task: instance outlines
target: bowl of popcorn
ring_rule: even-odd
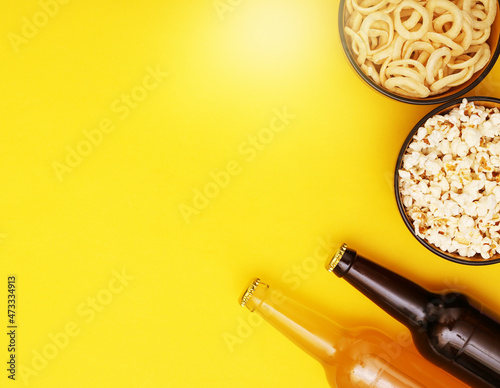
[[[448,260],[465,264],[492,264],[500,261],[500,99],[485,97],[473,97],[468,99],[452,101],[436,108],[423,118],[412,130],[404,143],[398,158],[395,177],[395,189],[398,208],[405,223],[417,240],[434,253]]]
[[[339,29],[342,45],[350,63],[363,80],[379,92],[396,100],[413,104],[437,104],[452,100],[468,92],[484,79],[494,65],[500,52],[498,42],[500,34],[499,0],[341,0],[339,12]]]

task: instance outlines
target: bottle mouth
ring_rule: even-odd
[[[335,269],[341,260],[347,248],[347,246],[344,242],[332,259],[326,264],[326,268],[328,271],[333,273]]]
[[[244,293],[240,299],[240,304],[243,308],[251,298],[256,288],[257,288],[261,281],[259,278],[255,278]]]

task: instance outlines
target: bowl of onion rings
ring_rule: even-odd
[[[493,67],[500,53],[499,37],[500,31],[499,0],[341,0],[339,12],[339,32],[344,50],[350,63],[363,80],[379,92],[398,101],[414,104],[440,104],[454,99],[470,91],[482,81]]]

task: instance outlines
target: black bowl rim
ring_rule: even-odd
[[[445,113],[447,109],[462,102],[464,98],[459,98],[441,105],[434,109],[422,118],[414,127],[410,132],[403,144],[398,156],[394,177],[394,187],[397,205],[400,214],[406,226],[417,240],[429,250],[433,253],[445,259],[456,263],[470,265],[488,265],[498,263],[500,262],[500,258],[491,260],[487,259],[483,261],[470,261],[466,259],[459,259],[448,255],[437,249],[432,245],[423,239],[416,235],[412,224],[406,215],[401,199],[399,191],[399,176],[398,172],[402,163],[402,159],[410,142],[413,140],[413,137],[420,127],[431,117],[441,112],[441,114]],[[500,105],[500,99],[491,97],[480,96],[465,98],[470,102],[480,102],[494,102]]]
[[[469,85],[448,96],[442,97],[419,99],[415,99],[394,94],[378,85],[369,77],[363,72],[352,55],[343,30],[345,0],[340,0],[338,16],[338,24],[340,39],[345,53],[352,67],[363,80],[380,93],[388,97],[401,102],[416,105],[431,105],[444,103],[457,98],[469,92],[481,82],[489,73],[494,66],[500,54],[500,39],[489,63],[482,71],[476,80]],[[500,6],[500,0],[496,1]]]

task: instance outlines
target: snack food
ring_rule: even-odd
[[[346,0],[344,32],[356,62],[363,72],[378,85],[398,95],[414,98],[422,98],[443,93],[454,87],[466,82],[486,65],[491,57],[491,49],[487,42],[497,13],[497,0],[350,0]]]
[[[500,111],[496,108],[489,108],[469,102],[465,98],[458,108],[452,109],[448,114],[431,116],[417,131],[405,152],[399,172],[399,192],[405,212],[412,224],[416,235],[445,252],[456,253],[464,257],[481,256],[484,260],[500,253]]]

